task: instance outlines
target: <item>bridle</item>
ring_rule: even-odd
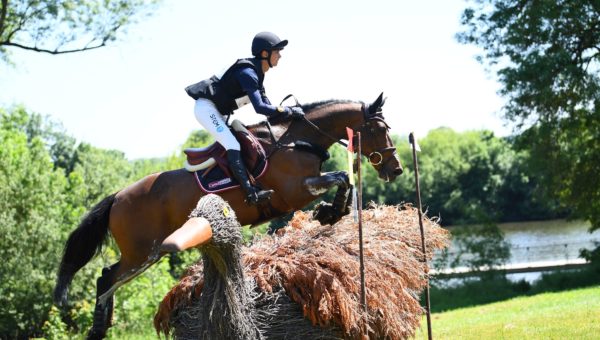
[[[367,157],[369,161],[375,169],[383,163],[384,159],[384,153],[392,151],[392,156],[396,156],[396,149],[393,145],[392,147],[385,147],[372,152]],[[368,105],[363,104],[361,109],[363,113],[365,121],[358,129],[361,129],[375,121],[381,122],[389,129],[389,125],[385,121],[380,110],[374,114],[370,114]],[[331,140],[347,148],[349,144],[336,138],[320,128],[312,122],[305,116],[303,116],[303,120],[310,126],[319,133],[325,136]],[[290,97],[294,99],[297,106],[301,107],[296,97],[291,94],[283,98],[280,105]],[[373,161],[373,156],[377,156],[379,161]]]
[[[393,157],[396,157],[397,152],[396,147],[392,146],[390,147],[384,147],[374,151],[370,153],[367,157],[372,166],[376,168],[381,165],[384,161],[384,154],[387,152],[391,152],[391,157],[387,159],[389,160]],[[365,122],[359,129],[364,127],[366,125],[370,125],[374,121],[378,121],[383,123],[388,130],[390,128],[383,118],[383,117],[380,111],[372,115],[368,115],[368,108],[365,108],[365,105],[363,105],[363,111],[365,115]],[[374,156],[378,158],[378,160],[373,160]]]

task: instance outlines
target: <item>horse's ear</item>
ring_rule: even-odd
[[[379,96],[369,107],[369,113],[372,114],[372,115],[377,113],[383,105],[385,101],[385,100],[383,97],[383,91]]]

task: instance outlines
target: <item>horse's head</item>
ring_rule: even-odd
[[[361,133],[361,153],[366,156],[371,164],[378,172],[379,177],[387,181],[392,181],[403,172],[403,170],[395,147],[389,134],[389,125],[385,122],[382,111],[382,107],[385,101],[383,97],[383,93],[371,104],[365,104],[363,108],[365,119],[365,123],[359,127],[357,131]]]

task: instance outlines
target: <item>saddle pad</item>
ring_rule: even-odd
[[[220,166],[214,166],[208,169],[205,169],[194,172],[194,176],[201,190],[205,193],[218,193],[240,187],[239,183],[235,178],[227,176]],[[252,171],[252,175],[255,179],[259,179],[265,174],[268,167],[268,160],[264,159],[259,161]]]

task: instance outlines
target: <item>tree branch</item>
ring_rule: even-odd
[[[31,3],[29,3],[27,7],[23,13],[16,28],[8,34],[6,38],[2,43],[5,43],[10,42],[13,36],[22,29],[23,25],[26,23],[27,19],[27,13],[31,7]]]
[[[27,7],[20,17],[19,23],[18,23],[16,28],[10,32],[4,40],[4,42],[11,42],[12,39],[14,35],[22,30],[25,25],[31,18],[35,18],[35,16],[41,13],[42,13],[48,9],[48,6],[46,6],[37,10],[33,10],[32,14],[28,14],[29,10],[32,9],[32,5],[30,2]]]
[[[8,4],[8,0],[2,0],[1,5],[2,3],[2,8],[0,14],[0,40],[2,35],[2,34],[4,31],[4,25],[6,17]]]
[[[77,49],[66,50],[60,51],[58,49],[54,50],[44,49],[43,48],[33,47],[11,42],[1,42],[0,45],[18,47],[27,50],[38,52],[42,52],[52,54],[54,55],[61,54],[73,53],[78,52],[91,50],[99,48],[106,46],[105,40],[103,42],[97,45],[89,47],[85,47]]]

